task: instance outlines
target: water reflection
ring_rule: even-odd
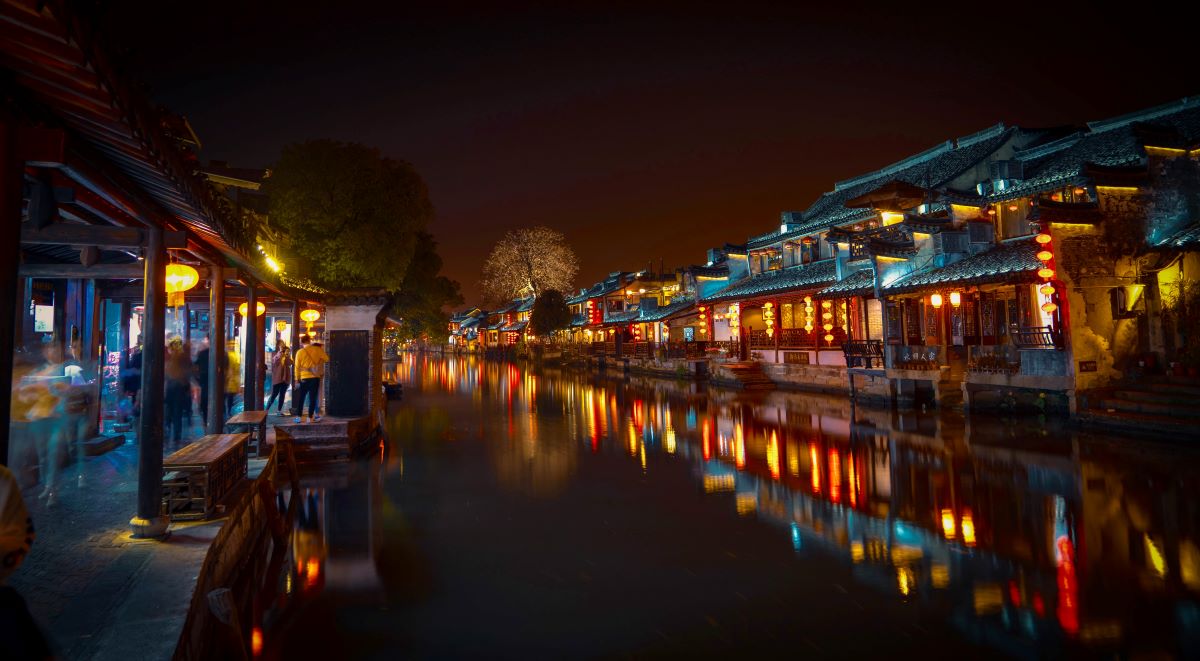
[[[351,469],[342,482],[315,487],[310,497],[313,532],[302,526],[295,543],[295,581],[309,589],[376,590],[415,585],[424,561],[384,483],[403,479],[406,461],[453,462],[456,445],[482,442],[499,490],[551,503],[588,477],[589,455],[622,456],[647,480],[669,480],[682,461],[691,473],[693,489],[727,504],[729,517],[752,517],[779,530],[801,563],[830,557],[846,564],[857,583],[944,619],[971,640],[1023,655],[1103,652],[1197,654],[1200,582],[1200,462],[1194,452],[1127,439],[1099,439],[1031,420],[976,420],[857,409],[841,399],[778,393],[756,397],[651,379],[613,380],[551,370],[536,373],[505,363],[409,355],[388,367],[412,399],[471,403],[467,406],[401,404],[388,419],[391,446],[383,458]]]

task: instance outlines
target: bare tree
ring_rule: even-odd
[[[547,290],[571,292],[578,268],[576,255],[561,233],[546,227],[535,227],[510,231],[493,248],[483,267],[481,283],[485,295],[494,302],[499,302],[527,296],[536,296]]]

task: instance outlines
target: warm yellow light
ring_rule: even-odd
[[[1050,243],[1051,239],[1050,235],[1046,233],[1039,233],[1036,237],[1036,242],[1043,245]]]
[[[956,526],[952,510],[948,509],[941,509],[941,520],[944,536],[948,539],[956,539]]]
[[[824,330],[828,332],[832,330],[833,328],[833,324],[829,323],[827,323],[823,325]]]
[[[824,337],[824,338],[827,343],[831,343],[834,339],[834,335],[827,333]]]
[[[1055,290],[1053,286],[1049,284],[1044,284],[1039,290],[1042,295],[1046,296],[1050,296],[1054,294]]]
[[[826,309],[829,309],[832,305],[831,301],[827,300],[825,300],[821,302],[822,307]]]
[[[1055,303],[1051,302],[1045,302],[1041,307],[1042,310],[1048,314],[1054,312],[1058,307]]]
[[[300,318],[304,321],[311,324],[317,321],[321,315],[318,310],[309,308],[301,311]]]
[[[810,304],[812,301],[812,297],[810,296],[805,296],[803,300],[806,304]]]
[[[831,312],[826,312],[822,314],[822,318],[826,320],[832,319],[833,315]]]
[[[943,299],[940,293],[935,293],[930,296],[930,302],[932,306],[936,309],[940,309],[943,304]]]
[[[165,289],[168,294],[173,293],[184,292],[195,287],[199,280],[199,275],[195,268],[185,264],[173,263],[167,265],[165,272]]]
[[[256,305],[256,316],[261,316],[265,313],[266,307],[264,303],[258,302]],[[244,301],[238,308],[240,316],[246,317],[248,310],[248,304]]]
[[[1037,259],[1043,262],[1048,262],[1053,258],[1053,254],[1048,250],[1041,250],[1036,255]]]
[[[1076,195],[1080,196],[1085,194],[1087,190],[1081,187],[1076,187],[1073,191],[1075,195]]]
[[[961,526],[963,541],[968,547],[973,547],[976,543],[975,531],[972,514],[967,510],[963,515],[961,521]]]
[[[960,292],[955,291],[950,293],[950,302],[952,306],[958,308],[961,304],[961,296]]]
[[[769,302],[767,302],[763,304],[764,309],[769,309],[773,307],[773,303]]]
[[[261,628],[255,625],[252,629],[251,645],[252,653],[255,657],[261,655],[263,648],[263,632]]]
[[[804,327],[806,331],[811,332],[813,329],[813,325],[810,320]]]
[[[888,226],[900,223],[904,220],[904,215],[901,213],[889,212],[885,211],[881,213],[883,226]]]
[[[1105,186],[1097,185],[1095,189],[1111,192],[1136,192],[1140,189],[1136,187],[1126,186]]]
[[[1042,267],[1038,272],[1038,276],[1042,278],[1047,279],[1053,278],[1055,274],[1054,270],[1048,267]]]
[[[269,268],[273,271],[277,273],[282,271],[283,265],[272,257],[270,256],[266,256],[265,261]]]

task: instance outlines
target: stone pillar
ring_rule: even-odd
[[[210,417],[205,421],[207,434],[217,434],[222,432],[225,415],[226,336],[225,329],[226,324],[223,269],[218,265],[210,268],[209,330],[208,334],[210,347],[209,360],[208,408]]]
[[[144,261],[144,310],[141,406],[138,436],[139,447],[137,513],[130,523],[135,537],[160,537],[166,532],[168,521],[161,513],[164,416],[165,309],[166,305],[165,272],[167,257],[161,228],[155,227],[146,231],[149,239]]]
[[[339,400],[345,392],[365,392],[366,403],[364,415],[373,422],[381,420],[385,404],[383,392],[382,339],[383,320],[391,299],[384,290],[363,290],[333,292],[327,298],[325,314],[326,348],[332,359],[322,384],[328,394],[337,392],[338,396],[331,396],[327,401],[326,409],[330,416],[360,415],[353,407],[341,408]],[[346,355],[346,344],[360,342],[361,338],[355,331],[366,332],[366,357]],[[365,360],[367,367],[367,383],[350,382],[356,365]]]
[[[247,309],[245,321],[244,354],[243,358],[244,378],[244,390],[243,399],[244,411],[256,410],[255,405],[259,398],[255,395],[261,384],[257,383],[259,354],[259,327],[261,322],[257,314],[257,297],[254,283],[251,279],[247,285]]]

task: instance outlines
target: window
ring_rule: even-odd
[[[1008,238],[1028,235],[1033,233],[1032,225],[1028,221],[1030,207],[1028,199],[1020,199],[1001,202],[996,205],[998,225],[1001,229],[1002,238]]]

